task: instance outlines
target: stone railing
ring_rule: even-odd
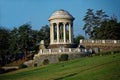
[[[80,53],[84,52],[84,49],[76,48],[55,48],[53,49],[40,49],[38,54],[56,54],[69,53],[78,52],[82,52]]]
[[[65,40],[61,39],[59,40],[59,44],[63,44],[65,42],[63,41]],[[54,44],[58,44],[57,40],[54,40]],[[70,44],[68,43],[70,43],[69,40],[66,40],[65,44],[66,43]]]
[[[113,44],[120,44],[120,40],[80,40],[80,44],[92,44],[90,43],[95,44],[110,44],[108,43]]]

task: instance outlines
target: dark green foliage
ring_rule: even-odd
[[[10,54],[16,54],[18,51],[18,30],[19,29],[15,28],[14,29],[10,31],[10,43],[9,50]]]
[[[23,64],[20,64],[19,67],[19,69],[26,68],[27,68],[27,65]]]
[[[9,35],[10,31],[9,30],[0,26],[0,66],[4,65],[8,63],[8,58],[9,52],[8,48],[9,50],[10,41],[9,43],[10,33]]]
[[[85,29],[85,33],[88,34],[91,39],[114,39],[119,40],[120,38],[120,33],[119,35],[120,31],[120,22],[118,22],[116,17],[112,16],[114,17],[110,17],[112,18],[110,19],[103,10],[97,10],[94,14],[93,9],[88,9],[88,11],[87,11],[85,16],[83,20],[85,23],[83,29],[84,31]]]
[[[119,40],[120,38],[120,23],[118,23],[116,19],[109,19],[111,20],[104,21],[102,22],[100,27],[97,28],[93,31],[95,31],[95,35],[96,39],[108,39]]]
[[[45,65],[49,64],[49,60],[47,59],[46,59],[41,63],[44,65]]]
[[[27,24],[24,24],[20,26],[17,29],[16,27],[11,30],[11,31],[4,28],[0,26],[0,59],[2,56],[2,62],[1,60],[0,65],[3,65],[8,63],[8,59],[10,59],[10,61],[14,61],[16,58],[17,53],[22,52],[24,53],[24,57],[25,59],[29,58],[27,56],[34,52],[35,54],[38,51],[39,47],[39,42],[42,40],[46,41],[45,42],[45,46],[48,47],[49,45],[50,39],[49,35],[50,37],[50,29],[48,25],[43,26],[39,31],[37,30],[32,30],[32,26],[30,24],[26,23]],[[9,56],[13,55],[12,56],[12,57]]]
[[[30,48],[35,45],[33,41],[32,32],[31,25],[29,24],[24,24],[20,26],[18,30],[18,36],[17,34],[18,38],[18,43],[17,41],[19,50],[23,51],[24,52],[24,56],[26,60],[26,58],[28,53],[29,50],[30,52]]]
[[[113,54],[120,53],[120,50],[116,50],[112,52],[115,53]]]
[[[36,64],[35,62],[34,67],[37,67],[37,63]]]
[[[99,55],[99,56],[111,54],[111,52],[109,51],[107,52],[101,52],[96,54]]]
[[[60,59],[59,57],[59,61],[67,61],[68,59],[68,54],[61,54]]]
[[[18,32],[19,32],[18,36],[19,34],[19,41],[18,39],[19,43],[19,47],[22,49],[28,49],[28,48],[31,43],[30,44],[31,31],[31,26],[29,24],[25,24],[21,26],[20,25]]]
[[[77,35],[74,39],[74,43],[80,44],[79,43],[80,39],[84,39],[84,36],[80,35]]]
[[[5,73],[5,70],[1,68],[0,69],[0,74]]]
[[[0,55],[7,54],[10,43],[9,42],[9,36],[10,38],[9,30],[6,29],[0,26]]]
[[[50,29],[48,25],[44,25],[46,26],[41,26],[43,27],[39,30],[38,35],[38,37],[39,41],[44,40],[46,48],[47,46],[48,48],[50,41]]]
[[[117,50],[113,51],[109,51],[96,53],[96,55],[101,55],[99,56],[104,55],[115,54],[120,53],[120,50]]]
[[[83,20],[84,22],[85,20],[85,23],[83,29],[84,31],[85,29],[85,33],[89,35],[90,36],[91,36],[91,32],[94,25],[93,26],[94,20],[94,16],[95,16],[93,12],[93,9],[88,9],[88,11],[87,11],[85,16]]]
[[[93,33],[95,33],[94,29],[101,26],[101,22],[108,19],[106,18],[108,17],[103,10],[97,10],[95,14],[93,11],[93,9],[88,9],[85,16],[83,20],[85,23],[83,29],[84,30],[86,31],[84,32],[90,36],[90,38],[94,39],[95,38],[95,34]]]

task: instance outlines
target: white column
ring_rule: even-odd
[[[63,30],[64,34],[64,43],[66,43],[66,26],[64,22],[63,27],[64,32]]]
[[[52,42],[52,24],[50,22],[50,45]]]
[[[69,43],[71,43],[72,42],[71,37],[71,24],[69,22]]]
[[[54,26],[55,25],[51,24],[50,31],[50,39],[52,41],[50,41],[52,45],[54,42]]]
[[[59,23],[57,23],[57,43],[59,43]]]
[[[73,43],[73,22],[71,25],[71,43]]]
[[[52,43],[54,43],[54,27],[55,27],[52,23]]]

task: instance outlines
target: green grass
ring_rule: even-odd
[[[4,74],[0,74],[0,80],[120,80],[120,54],[113,54],[111,55],[99,56],[91,57],[87,57],[73,60],[59,63],[47,65],[39,67],[35,67],[23,69],[12,72],[11,72]]]

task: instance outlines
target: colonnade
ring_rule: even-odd
[[[62,22],[58,22],[60,23],[50,23],[50,44],[62,44],[71,43],[69,44],[73,43],[73,26],[72,25],[74,24],[67,22],[68,23]]]

